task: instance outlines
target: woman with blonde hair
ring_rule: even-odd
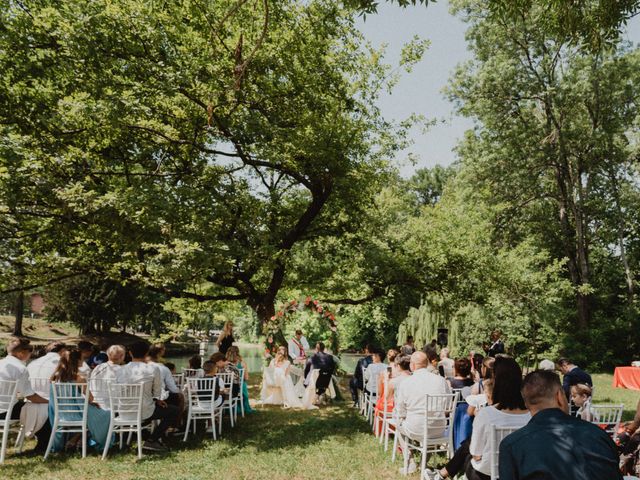
[[[233,326],[234,326],[232,321],[227,321],[224,325],[221,333],[216,342],[217,347],[219,352],[226,355],[227,352],[232,345],[235,341],[233,334]]]
[[[234,365],[243,372],[242,374],[244,381],[242,385],[243,404],[245,413],[253,413],[254,411],[250,405],[247,383],[249,379],[249,373],[247,365],[242,358],[238,346],[231,346],[227,352],[226,357],[227,361]]]

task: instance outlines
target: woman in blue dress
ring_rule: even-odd
[[[255,411],[250,406],[247,382],[249,378],[249,374],[248,369],[246,364],[240,355],[239,348],[236,346],[231,346],[228,350],[226,356],[227,361],[236,366],[242,373],[244,381],[242,385],[243,405],[245,414],[252,413]]]
[[[82,420],[82,406],[84,402],[84,395],[89,395],[89,401],[87,419],[88,434],[90,435],[89,446],[93,446],[101,452],[104,448],[110,422],[110,415],[108,411],[101,409],[94,404],[92,396],[86,387],[77,389],[73,394],[77,395],[78,413],[70,412],[64,414],[64,420]],[[70,349],[61,353],[59,363],[51,379],[51,387],[49,409],[49,420],[52,426],[54,422],[54,410],[53,393],[54,383],[82,383],[86,385],[86,379],[78,372],[83,362],[79,349]],[[79,446],[82,438],[80,434],[74,434],[71,438],[69,434],[56,433],[52,448],[53,452],[62,451],[66,448],[73,448]]]

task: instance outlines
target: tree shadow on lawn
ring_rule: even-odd
[[[293,447],[304,448],[317,444],[326,440],[330,437],[333,441],[341,442],[350,440],[363,433],[369,432],[370,428],[367,422],[354,411],[337,404],[315,410],[308,411],[294,410],[285,410],[280,407],[262,407],[253,415],[240,424],[238,428],[228,432],[226,436],[227,441],[235,446],[243,449],[247,447],[263,452],[289,448]],[[223,456],[236,454],[237,448],[232,448],[221,452]]]

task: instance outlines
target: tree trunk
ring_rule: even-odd
[[[24,291],[19,291],[16,298],[15,309],[15,321],[13,333],[14,336],[23,336],[23,329],[22,331],[24,312]]]

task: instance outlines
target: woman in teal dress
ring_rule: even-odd
[[[252,413],[255,411],[250,406],[247,382],[249,378],[249,374],[248,369],[246,364],[240,355],[239,348],[236,346],[231,346],[227,351],[226,358],[230,363],[234,365],[243,372],[244,381],[242,385],[243,405],[245,414]]]
[[[73,394],[77,395],[78,413],[69,412],[64,414],[64,420],[82,420],[81,408],[84,402],[84,395],[89,395],[87,422],[88,433],[90,437],[89,444],[101,452],[104,448],[110,423],[110,413],[94,405],[92,395],[86,388],[77,388]],[[83,363],[79,349],[70,349],[61,353],[60,360],[51,380],[51,387],[49,407],[49,420],[52,426],[54,422],[54,410],[53,393],[54,383],[86,383],[86,379],[79,373],[79,369]],[[62,451],[66,448],[73,448],[79,445],[82,440],[81,434],[70,434],[56,433],[52,448],[53,452]]]

